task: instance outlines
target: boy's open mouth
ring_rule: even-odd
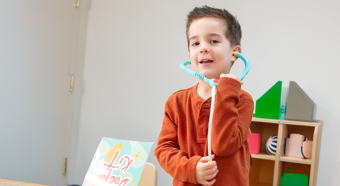
[[[199,63],[204,66],[207,65],[211,64],[212,62],[213,64],[213,60],[203,59],[205,60],[201,60]]]

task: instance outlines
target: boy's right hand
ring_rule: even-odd
[[[213,179],[217,174],[219,171],[217,167],[217,165],[215,161],[209,162],[209,157],[207,156],[203,157],[198,161],[198,162],[196,166],[196,170],[195,174],[196,178],[196,182],[205,186],[210,186],[214,184],[216,180],[217,179]],[[212,155],[212,160],[214,159],[215,155]]]

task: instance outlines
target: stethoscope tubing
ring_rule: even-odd
[[[218,80],[214,79],[215,78],[211,79],[206,78],[203,74],[199,73],[185,67],[187,65],[191,64],[191,61],[189,60],[180,64],[180,67],[183,71],[195,76],[197,76],[206,82],[211,86],[212,86],[212,96],[210,112],[208,128],[208,154],[210,163],[212,161],[211,148],[211,133],[212,125],[214,110],[215,101],[216,89],[218,84]],[[240,53],[236,52],[234,52],[233,55],[241,59],[242,59],[245,64],[245,68],[243,72],[240,77],[241,80],[245,79],[244,78],[248,73],[250,69],[250,64],[248,60]]]

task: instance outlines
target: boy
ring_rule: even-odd
[[[187,39],[191,64],[193,69],[209,78],[219,79],[216,95],[214,115],[212,126],[212,162],[208,162],[207,138],[209,117],[211,101],[211,86],[199,78],[199,84],[187,89],[178,91],[169,97],[165,105],[165,114],[156,149],[154,153],[162,167],[174,178],[173,185],[178,186],[203,185],[230,186],[249,186],[249,180],[250,158],[249,145],[247,139],[250,134],[249,128],[253,113],[254,104],[251,96],[240,88],[242,84],[239,75],[228,74],[232,65],[238,59],[232,55],[234,51],[241,52],[240,40],[241,36],[241,29],[237,20],[227,10],[203,6],[192,10],[187,16]]]

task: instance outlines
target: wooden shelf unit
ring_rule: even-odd
[[[307,174],[309,178],[309,186],[316,186],[316,182],[319,158],[319,154],[322,128],[322,121],[314,121],[312,122],[302,121],[280,120],[257,118],[253,117],[250,128],[253,133],[258,133],[261,135],[260,148],[260,154],[252,154],[253,161],[253,165],[250,171],[250,176],[249,178],[250,186],[280,186],[281,178],[284,173],[290,173]],[[303,159],[284,156],[284,139],[288,137],[292,133],[296,133],[304,135],[309,140],[313,140],[312,159]],[[277,148],[276,155],[270,155],[267,153],[265,148],[267,139],[273,135],[278,135]]]

